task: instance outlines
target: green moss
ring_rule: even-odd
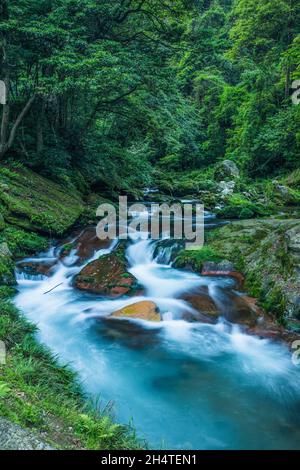
[[[0,242],[7,242],[9,248],[13,255],[17,257],[24,257],[28,255],[33,253],[40,252],[47,249],[48,244],[48,240],[44,237],[35,233],[31,232],[31,233],[17,227],[11,226],[7,226],[0,234]]]
[[[270,205],[264,205],[260,203],[256,203],[252,202],[240,194],[234,194],[228,199],[224,208],[218,210],[217,213],[220,218],[240,219],[244,219],[261,216],[265,216],[270,215],[273,211]]]
[[[12,286],[16,285],[16,282],[14,274],[14,264],[11,258],[7,256],[0,255],[0,285]]]
[[[12,169],[2,167],[0,170],[0,202],[1,212],[5,220],[10,223],[26,229],[34,230],[49,234],[62,234],[71,226],[76,222],[83,210],[83,204],[77,192],[72,192],[57,184],[40,176],[26,168],[20,167]]]
[[[201,272],[204,262],[210,261],[215,263],[221,262],[224,258],[221,253],[211,247],[207,246],[196,250],[182,250],[178,255],[175,260],[174,264],[177,268],[181,268],[190,267],[196,271]]]

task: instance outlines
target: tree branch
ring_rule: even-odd
[[[13,144],[16,134],[17,131],[22,121],[30,109],[36,97],[35,93],[27,102],[25,106],[18,116],[11,130],[8,141],[7,145],[7,149],[10,149]]]
[[[97,103],[93,111],[86,124],[85,129],[88,129],[92,123],[98,111],[101,107],[102,105],[106,105],[115,104],[117,103],[126,97],[130,95],[136,91],[139,85],[135,85],[133,88],[113,99],[109,100],[102,100]]]

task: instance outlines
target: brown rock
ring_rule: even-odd
[[[257,323],[259,315],[258,307],[255,309],[253,300],[249,297],[245,297],[236,295],[229,292],[228,294],[227,301],[223,301],[222,310],[222,315],[227,321],[251,327],[255,326]]]
[[[111,240],[100,240],[97,236],[95,227],[87,227],[84,231],[79,237],[76,241],[77,254],[80,258],[80,260],[87,260],[93,255],[95,251],[102,249],[108,249],[111,244]]]
[[[185,319],[189,321],[198,321],[206,323],[215,323],[221,314],[219,310],[214,302],[208,294],[201,289],[197,292],[189,294],[184,295],[183,299],[191,305],[198,312],[196,316],[188,312],[185,315]]]
[[[25,273],[25,274],[30,275],[36,276],[37,275],[50,276],[52,267],[55,265],[55,262],[44,263],[24,262],[19,262],[17,266],[18,270]]]
[[[113,297],[119,297],[126,294],[131,295],[135,293],[137,288],[137,281],[134,276],[127,272],[126,260],[123,247],[121,245],[116,251],[106,255],[90,263],[82,269],[80,273],[75,278],[74,283],[76,288],[101,295],[105,295]]]
[[[111,240],[100,240],[97,236],[96,231],[96,227],[91,226],[86,228],[80,232],[75,232],[72,238],[68,238],[63,241],[63,246],[59,254],[60,259],[62,259],[69,255],[72,249],[76,249],[76,253],[79,258],[79,264],[87,260],[92,257],[95,252],[101,249],[107,249],[111,244]],[[77,237],[74,241],[74,236]]]
[[[201,275],[206,276],[225,276],[234,278],[237,282],[238,289],[242,289],[245,279],[242,273],[241,273],[237,271],[217,271],[219,270],[213,271],[207,271],[203,270],[201,273]]]
[[[159,309],[155,303],[151,301],[142,301],[130,305],[123,308],[113,313],[111,317],[122,318],[136,318],[145,320],[150,321],[157,322],[161,321],[161,317],[159,313]]]

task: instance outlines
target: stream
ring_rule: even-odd
[[[24,261],[34,263],[53,263],[51,276],[28,275],[18,271],[18,293],[14,301],[29,320],[39,325],[38,339],[59,356],[61,363],[68,363],[77,372],[85,390],[96,400],[100,399],[102,408],[111,402],[113,413],[119,423],[133,423],[139,437],[146,439],[150,449],[300,449],[300,382],[299,369],[291,362],[291,353],[284,344],[248,335],[238,326],[221,319],[215,324],[185,321],[181,313],[194,310],[181,296],[201,287],[206,288],[216,304],[222,306],[226,292],[236,293],[234,279],[223,277],[204,277],[188,271],[173,268],[170,259],[172,245],[157,254],[155,249],[158,242],[143,239],[137,234],[133,234],[127,244],[126,253],[131,272],[144,288],[142,296],[137,297],[112,299],[86,293],[75,289],[72,284],[74,276],[89,262],[116,248],[117,241],[108,248],[97,250],[86,260],[80,263],[75,249],[62,261],[57,247],[53,246],[48,252]],[[108,319],[110,314],[124,306],[145,299],[154,301],[162,312],[163,322],[157,323],[135,320]],[[207,227],[214,224],[213,216],[206,214]]]

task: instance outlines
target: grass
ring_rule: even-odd
[[[129,426],[125,426],[115,423],[108,411],[96,411],[84,395],[76,376],[68,367],[59,365],[56,359],[47,348],[38,343],[35,337],[36,327],[23,318],[8,296],[13,292],[5,287],[0,287],[0,339],[5,342],[7,350],[7,364],[0,366],[1,377],[0,384],[0,415],[24,427],[30,428],[55,448],[68,449],[139,449],[142,445],[138,440],[133,429]]]

